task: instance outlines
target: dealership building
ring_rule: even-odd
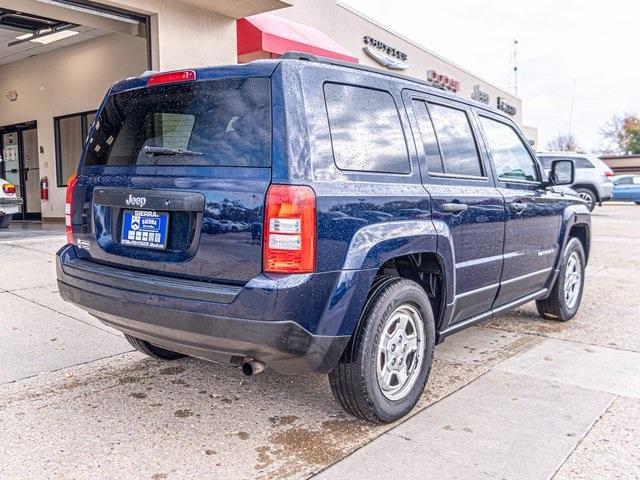
[[[102,97],[113,82],[151,70],[167,70],[244,62],[266,58],[277,58],[285,52],[293,50],[327,56],[433,81],[448,90],[501,109],[522,126],[522,101],[509,92],[483,80],[472,73],[335,0],[113,0],[94,1],[57,0],[0,0],[0,176],[15,184],[25,202],[18,219],[62,220],[64,215],[64,195],[67,179],[75,172],[85,137]],[[535,142],[536,130],[523,127],[525,134]],[[42,195],[41,188],[46,181],[48,195]]]

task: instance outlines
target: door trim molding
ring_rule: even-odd
[[[550,267],[548,268],[536,271],[510,279],[499,282],[503,285],[508,285],[522,280],[540,275],[547,273],[553,270],[553,269],[554,268]]]

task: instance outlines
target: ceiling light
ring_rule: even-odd
[[[32,42],[41,44],[45,45],[61,40],[77,35],[79,32],[71,30],[64,30],[53,33],[47,33],[45,32],[35,37],[33,34],[26,34],[16,37],[17,40],[28,40]]]

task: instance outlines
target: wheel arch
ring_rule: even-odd
[[[428,220],[400,221],[374,224],[362,228],[353,236],[342,270],[363,270],[373,272],[368,277],[366,288],[367,297],[375,281],[381,274],[414,280],[424,288],[431,302],[437,329],[442,320],[448,299],[453,298],[455,275],[454,267],[455,259],[447,226]],[[353,332],[357,331],[357,326],[366,307],[366,298],[361,305],[353,305],[357,318],[353,325]]]
[[[585,261],[589,259],[590,245],[590,238],[591,234],[589,225],[584,223],[575,224],[569,229],[567,243],[570,238],[577,238],[581,242],[585,255]]]
[[[597,187],[590,183],[576,183],[572,185],[571,184],[571,188],[575,190],[576,189],[586,189],[590,191],[594,194],[596,202],[600,202],[601,200]]]
[[[591,238],[591,215],[586,206],[582,204],[572,204],[566,208],[563,215],[562,226],[560,236],[558,256],[555,267],[557,271],[561,256],[570,238],[575,237],[581,241],[585,252],[585,260],[587,260],[589,255]]]
[[[432,308],[436,331],[441,326],[444,315],[447,297],[446,287],[447,283],[447,275],[443,260],[436,252],[416,252],[413,253],[390,258],[376,271],[376,277],[383,277],[402,278],[414,281],[422,287],[429,299]]]

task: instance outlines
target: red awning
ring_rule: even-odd
[[[238,56],[262,53],[274,55],[281,55],[288,51],[300,51],[350,62],[358,63],[358,59],[338,43],[318,29],[268,13],[259,14],[237,20],[237,36]]]

